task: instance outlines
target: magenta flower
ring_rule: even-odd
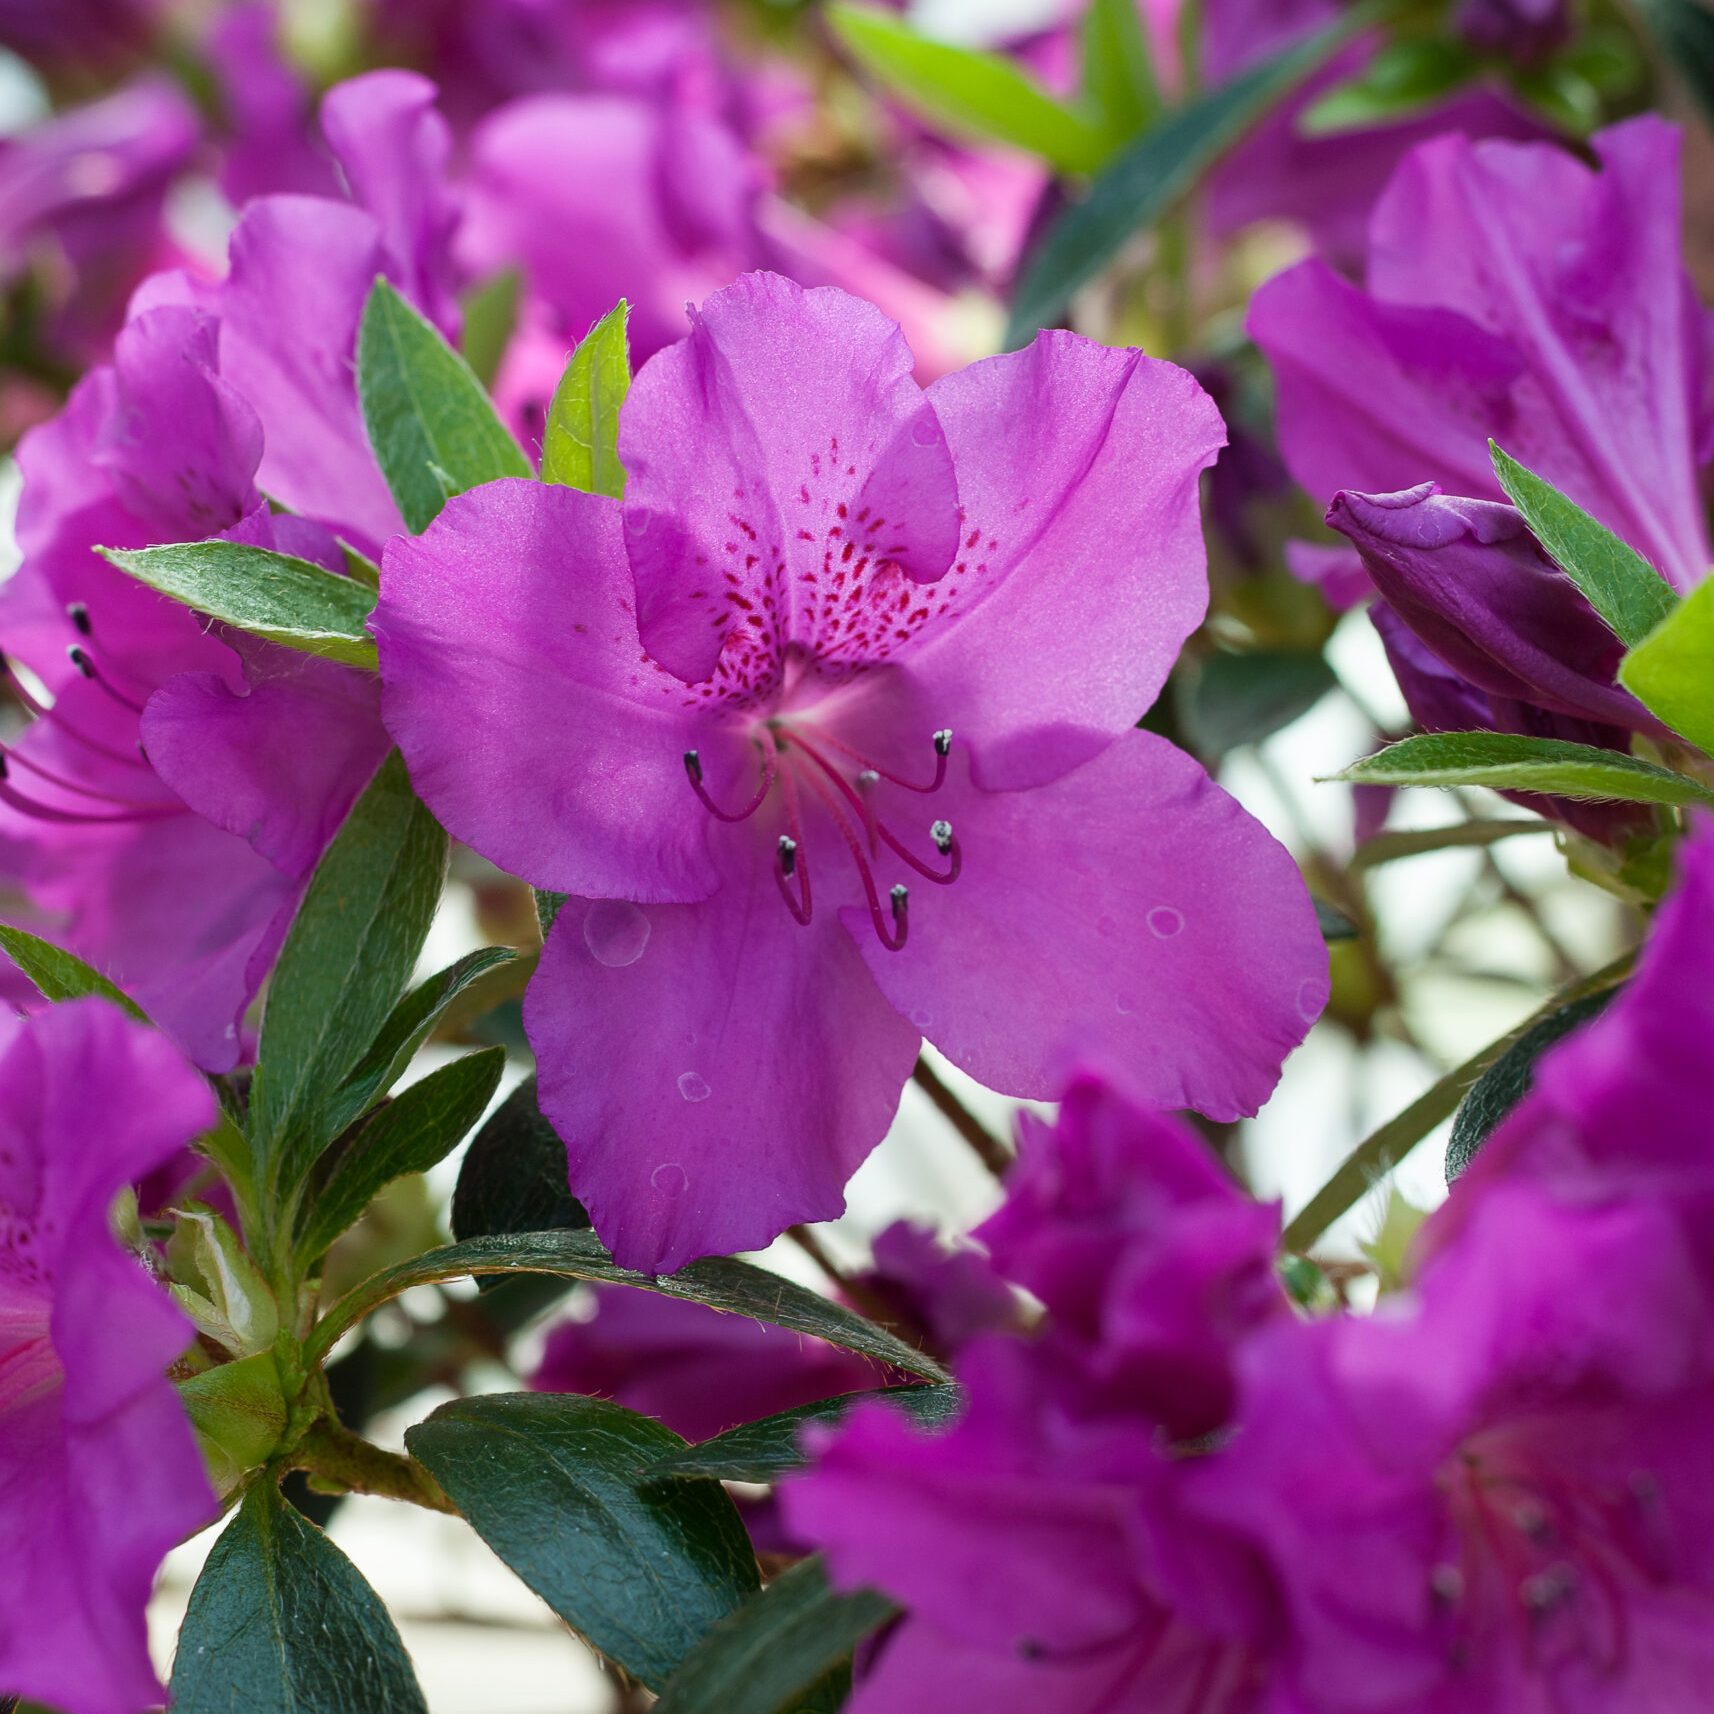
[[[10,1693],[47,1702],[69,1714],[131,1714],[162,1699],[146,1646],[144,1611],[156,1570],[166,1551],[210,1521],[217,1507],[191,1428],[165,1371],[189,1346],[194,1331],[139,1260],[119,1247],[109,1225],[114,1200],[127,1186],[174,1161],[187,1142],[214,1122],[217,1107],[206,1085],[165,1041],[99,1000],[62,1005],[26,1022],[0,1022],[0,1527],[13,1548],[0,1561],[0,1683]]]
[[[846,1178],[886,1129],[923,1036],[992,1088],[1045,1095],[1049,1052],[1074,1023],[1136,1070],[1152,1098],[1230,1116],[1255,1108],[1326,997],[1325,956],[1290,858],[1186,756],[1134,728],[1206,600],[1195,481],[1220,444],[1219,419],[1188,375],[1140,356],[1057,335],[919,390],[898,329],[859,300],[757,274],[708,300],[690,337],[643,368],[624,412],[620,448],[631,479],[624,504],[528,482],[497,483],[453,501],[424,537],[389,544],[376,616],[386,719],[425,800],[456,835],[534,886],[569,893],[525,1006],[546,1112],[569,1147],[572,1184],[615,1254],[648,1269],[765,1243],[790,1223],[836,1214]]]
[[[1642,117],[1596,135],[1597,172],[1558,147],[1441,138],[1415,151],[1395,174],[1370,221],[1367,290],[1349,283],[1320,261],[1306,262],[1267,284],[1254,298],[1248,327],[1275,369],[1281,449],[1297,481],[1319,499],[1344,488],[1386,494],[1432,479],[1451,493],[1501,500],[1486,446],[1490,436],[1642,552],[1681,590],[1702,579],[1710,561],[1697,473],[1707,425],[1702,376],[1703,325],[1681,258],[1678,135],[1658,119]]]
[[[858,1714],[905,1714],[970,1704],[1017,1714],[1101,1714],[1128,1707],[1228,1714],[1259,1707],[1258,1653],[1245,1633],[1251,1616],[1244,1600],[1217,1626],[1199,1629],[1180,1617],[1178,1589],[1224,1583],[1228,1563],[1219,1541],[1191,1542],[1172,1534],[1170,1488],[1183,1452],[1223,1425],[1232,1397],[1231,1364],[1243,1341],[1290,1316],[1273,1274],[1278,1209],[1258,1207],[1221,1172],[1196,1136],[1087,1074],[1072,1083],[1057,1129],[1029,1126],[1005,1207],[977,1234],[991,1245],[996,1268],[1043,1299],[1047,1316],[1034,1339],[980,1338],[956,1363],[968,1408],[951,1432],[925,1436],[885,1409],[866,1407],[815,1440],[816,1463],[782,1490],[790,1530],[824,1549],[837,1584],[879,1586],[909,1610],[858,1689]]]

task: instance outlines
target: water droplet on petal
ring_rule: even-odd
[[[583,935],[588,949],[597,962],[612,968],[627,967],[640,959],[647,945],[651,931],[650,919],[635,905],[625,900],[596,900],[590,904],[583,921]]]
[[[677,1077],[677,1086],[683,1099],[693,1103],[705,1100],[711,1095],[710,1084],[696,1071],[684,1071]]]
[[[1137,1001],[1135,996],[1128,992],[1122,992],[1117,995],[1115,1000],[1116,1010],[1122,1015],[1128,1016],[1133,1014],[1137,1007]]]
[[[626,532],[630,535],[639,537],[646,534],[650,526],[650,513],[638,507],[630,507],[625,510],[624,525]]]
[[[1312,1023],[1321,1015],[1329,996],[1328,984],[1322,978],[1306,978],[1300,983],[1296,997],[1296,1008],[1301,1018],[1307,1023]]]
[[[910,1012],[910,1021],[917,1029],[925,1031],[932,1025],[933,1019],[932,1013],[926,1009],[920,1008]]]
[[[1153,908],[1147,913],[1146,922],[1151,933],[1157,938],[1166,939],[1177,935],[1183,929],[1185,920],[1183,914],[1172,906],[1162,905]]]
[[[651,1186],[665,1197],[676,1197],[682,1195],[687,1185],[687,1175],[679,1163],[664,1163],[654,1169],[651,1175]]]
[[[933,445],[942,439],[942,432],[937,418],[931,409],[925,409],[918,414],[912,429],[912,440],[923,446]]]

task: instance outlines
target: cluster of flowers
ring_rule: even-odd
[[[1004,285],[1056,193],[1047,175],[894,121],[912,162],[884,207],[856,195],[808,212],[777,145],[814,107],[789,63],[734,59],[700,5],[380,4],[358,8],[366,56],[431,68],[366,70],[315,100],[269,3],[232,7],[199,45],[216,96],[202,113],[150,71],[0,147],[0,287],[42,320],[0,406],[20,440],[19,568],[0,594],[0,661],[17,718],[0,750],[0,914],[83,960],[152,1022],[0,972],[0,1356],[0,1526],[29,1548],[0,1562],[0,1688],[78,1714],[136,1714],[159,1699],[143,1618],[159,1562],[221,1506],[177,1389],[195,1329],[153,1216],[222,1191],[197,1140],[242,1106],[257,1004],[326,850],[391,752],[449,835],[553,904],[522,1010],[543,1115],[566,1148],[570,1186],[617,1264],[658,1276],[840,1214],[849,1178],[886,1132],[923,1045],[1003,1095],[1064,1102],[1056,1124],[1026,1118],[1002,1209],[951,1253],[912,1225],[885,1234],[862,1290],[955,1359],[962,1413],[936,1434],[876,1402],[823,1431],[752,1532],[907,1610],[862,1658],[858,1708],[1310,1714],[1698,1707],[1714,1629],[1705,1402],[1714,1401],[1704,972],[1714,954],[1714,830],[1668,828],[1644,805],[1531,794],[1577,848],[1611,856],[1674,838],[1677,881],[1623,996],[1536,1070],[1535,1085],[1418,1236],[1408,1288],[1368,1316],[1283,1284],[1278,1211],[1237,1189],[1178,1109],[1225,1123],[1256,1112],[1330,997],[1323,932],[1293,857],[1183,749],[1139,725],[1208,610],[1202,490],[1228,428],[1187,369],[1063,330],[973,364],[967,287]],[[1350,547],[1294,543],[1293,567],[1340,605],[1365,599],[1418,725],[1566,740],[1617,756],[1677,736],[1616,679],[1624,646],[1504,498],[1490,437],[1690,592],[1710,565],[1702,470],[1714,452],[1708,321],[1683,270],[1677,130],[1647,115],[1598,133],[1585,162],[1506,93],[1485,87],[1373,130],[1307,138],[1296,122],[1379,51],[1359,38],[1245,141],[1205,187],[1210,236],[1292,217],[1321,249],[1256,292],[1246,326],[1275,376],[1280,457]],[[355,359],[378,278],[450,343],[499,269],[517,270],[511,330],[490,366],[497,419],[535,450],[569,346],[623,295],[639,367],[619,419],[613,492],[514,475],[453,494],[415,531],[366,420]],[[537,1386],[615,1396],[691,1437],[881,1379],[850,1354],[614,1288],[553,1338]],[[96,552],[217,540],[375,583],[373,670],[207,621]],[[0,4],[0,34],[46,71],[130,77],[182,23],[172,5]],[[1334,6],[1229,4],[1201,9],[1203,75],[1222,80],[1324,26]],[[1457,17],[1469,42],[1527,63],[1556,51],[1571,27],[1558,6],[1469,0]],[[223,267],[172,231],[173,188],[201,174],[240,204]],[[1011,46],[1049,87],[1066,79],[1074,19]],[[1148,20],[1164,82],[1183,81],[1170,7]]]

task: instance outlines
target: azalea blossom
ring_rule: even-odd
[[[791,1222],[836,1214],[846,1178],[884,1133],[923,1036],[986,1084],[1017,1095],[1049,1093],[1048,1055],[1074,1023],[1137,1067],[1155,1099],[1228,1117],[1255,1107],[1326,998],[1325,956],[1291,860],[1187,756],[1133,728],[1206,600],[1195,481],[1220,444],[1219,418],[1182,370],[1058,334],[919,390],[899,331],[861,301],[760,274],[709,299],[692,334],[641,371],[623,416],[624,504],[536,483],[504,481],[455,499],[421,538],[389,543],[376,617],[387,723],[425,800],[454,834],[534,886],[568,894],[525,1005],[545,1112],[568,1144],[572,1185],[616,1256],[652,1270],[766,1242]]]
[[[162,1698],[146,1645],[145,1606],[163,1554],[211,1520],[217,1505],[191,1427],[165,1371],[189,1346],[194,1330],[141,1260],[121,1247],[109,1223],[115,1200],[128,1186],[177,1160],[185,1145],[214,1122],[217,1104],[205,1083],[165,1040],[99,999],[63,1004],[27,1021],[0,1019],[0,1526],[12,1547],[0,1562],[0,1686],[74,1714],[134,1714]]]

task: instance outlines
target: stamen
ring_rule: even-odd
[[[808,779],[847,846],[857,868],[875,931],[882,944],[890,950],[899,950],[905,943],[909,920],[905,914],[908,891],[902,885],[892,888],[892,922],[890,926],[882,910],[880,898],[872,871],[857,837],[838,798],[813,773]],[[834,781],[849,793],[850,788],[834,773]],[[789,781],[791,775],[788,769],[783,776]]]
[[[812,914],[809,866],[806,858],[800,861],[801,825],[799,819],[796,788],[789,771],[781,773],[783,811],[790,832],[779,839],[774,874],[777,887],[794,919],[803,927],[809,924]],[[796,887],[791,884],[795,877]]]
[[[118,690],[104,674],[99,671],[92,656],[80,644],[72,644],[67,649],[68,658],[81,675],[95,683],[117,703],[129,711],[139,715],[145,711],[143,705]]]
[[[949,727],[935,732],[932,739],[936,760],[935,774],[927,784],[909,780],[881,767],[830,733],[819,732],[820,738],[856,762],[863,770],[902,788],[926,795],[939,790],[945,780],[953,733]],[[799,735],[794,728],[790,735],[795,738]]]
[[[149,764],[137,753],[127,754],[85,733],[61,713],[56,704],[43,703],[27,686],[9,659],[0,653],[0,675],[17,700],[37,719],[52,723],[69,737],[93,752],[122,766],[147,768]]]
[[[693,790],[704,807],[719,820],[730,823],[742,822],[757,812],[766,800],[773,786],[777,772],[777,749],[771,745],[762,751],[762,778],[756,794],[744,808],[736,812],[724,810],[714,802],[703,784],[703,772],[698,751],[693,749],[684,752],[684,766]]]
[[[9,766],[21,768],[59,789],[98,801],[122,807],[139,808],[159,807],[81,783],[45,765],[15,748],[10,750],[0,748],[0,779],[4,779]]]
[[[132,808],[113,815],[63,810],[35,802],[7,783],[9,770],[6,760],[0,756],[0,801],[33,819],[59,824],[80,825],[104,825],[127,824],[167,819],[182,813],[180,807]]]
[[[87,638],[93,634],[93,626],[86,605],[79,601],[73,601],[66,606],[67,616],[79,634]]]
[[[778,855],[781,871],[788,879],[794,873],[796,862],[797,842],[787,835],[781,835],[778,842]]]

